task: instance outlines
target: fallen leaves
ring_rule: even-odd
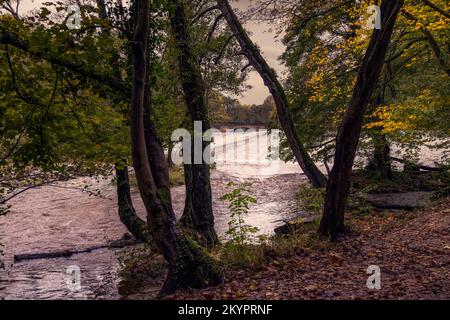
[[[221,286],[204,290],[191,290],[177,293],[171,299],[352,299],[450,299],[450,256],[448,252],[450,240],[450,197],[435,207],[415,213],[397,213],[388,217],[374,213],[365,217],[360,217],[352,219],[352,229],[360,231],[349,233],[336,245],[305,248],[292,256],[275,259],[259,270],[247,270],[241,271],[225,270],[227,282]],[[378,265],[381,269],[381,290],[369,290],[366,286],[367,276],[366,271],[369,265]]]

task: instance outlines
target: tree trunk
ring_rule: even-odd
[[[203,165],[185,165],[184,167],[186,195],[185,207],[180,222],[183,226],[194,232],[193,237],[198,241],[208,247],[211,248],[218,244],[219,240],[214,228],[214,217],[212,211],[210,211],[210,206],[212,206],[212,194],[209,188],[209,192],[205,192],[205,185],[209,180],[209,168],[207,168],[208,172],[206,172]]]
[[[379,128],[370,133],[371,137],[374,147],[372,158],[369,162],[366,169],[375,173],[381,177],[387,179],[392,179],[392,172],[390,154],[390,146],[385,134],[383,134],[380,128]],[[384,98],[385,94],[384,90],[379,93],[374,104],[374,109],[384,104]]]
[[[164,152],[163,146],[157,134],[155,125],[150,116],[151,104],[151,92],[148,78],[150,77],[147,74],[144,102],[144,130],[145,140],[148,156],[148,160],[157,188],[163,188],[170,194],[170,186],[169,171]]]
[[[180,220],[181,224],[185,226],[189,224],[188,221],[183,221],[189,217],[193,216],[192,209],[193,211],[192,200],[192,174],[191,165],[189,164],[183,164],[184,173],[185,189],[185,204],[183,214]]]
[[[381,133],[376,133],[372,138],[374,145],[373,156],[368,165],[368,169],[377,173],[383,178],[392,179],[392,172],[390,154],[390,148],[389,143],[385,135]]]
[[[149,227],[146,221],[143,220],[137,215],[132,202],[129,181],[128,169],[126,166],[122,168],[116,165],[117,190],[118,206],[119,216],[121,221],[126,227],[131,234],[139,241],[147,243],[151,243],[151,239]]]
[[[173,142],[169,142],[168,152],[167,161],[169,169],[172,168],[173,168],[174,165],[172,157],[173,147],[174,149],[174,144]]]
[[[96,0],[98,12],[98,15],[101,20],[107,20],[108,16],[107,14],[105,0]]]
[[[324,211],[320,226],[320,233],[323,235],[329,235],[334,241],[338,234],[344,231],[344,217],[346,202],[349,193],[350,185],[350,178],[357,148],[364,116],[380,74],[394,27],[399,11],[403,4],[404,0],[383,0],[381,6],[382,22],[382,26],[381,30],[374,30],[371,40],[359,72],[353,95],[341,126],[338,133],[334,161],[334,165],[331,171],[326,190],[326,196],[324,206]]]
[[[279,121],[295,157],[301,168],[312,184],[316,187],[325,187],[327,179],[317,167],[307,152],[300,138],[297,133],[289,111],[289,104],[283,88],[278,80],[274,70],[270,67],[262,56],[258,48],[252,41],[241,24],[227,0],[217,0],[217,4],[233,33],[240,45],[243,52],[251,64],[259,74],[270,91],[275,101]]]
[[[169,270],[167,278],[163,287],[160,292],[161,296],[173,293],[176,289],[190,287],[198,288],[210,285],[218,285],[222,280],[221,274],[213,260],[194,242],[181,235],[176,227],[175,218],[171,203],[170,195],[165,188],[157,188],[149,163],[145,137],[144,118],[144,103],[146,82],[149,27],[149,0],[137,0],[135,4],[136,21],[133,40],[130,44],[132,49],[133,63],[133,84],[131,96],[131,134],[133,163],[140,193],[148,215],[147,220],[149,224],[152,236],[167,262]]]
[[[205,91],[201,74],[200,69],[193,54],[188,33],[183,0],[174,0],[170,12],[170,19],[172,27],[176,40],[177,47],[181,80],[187,107],[192,121],[201,121],[203,133],[210,129],[207,106],[205,98]],[[193,151],[191,154],[192,165],[185,165],[185,174],[191,177],[186,181],[187,197],[191,197],[185,202],[192,207],[186,207],[181,221],[183,225],[197,232],[205,245],[211,248],[218,243],[218,238],[214,228],[214,218],[212,206],[212,193],[210,181],[210,169],[209,164],[205,163],[201,154],[201,164],[195,163],[194,159],[195,155]],[[209,143],[202,140],[202,150],[205,150]],[[194,149],[194,144],[192,140],[192,152]]]
[[[116,190],[118,202],[118,211],[120,219],[127,229],[138,241],[146,243],[151,243],[150,231],[147,222],[143,220],[137,215],[132,202],[129,180],[128,167],[120,164],[116,164],[115,169],[117,182],[117,186]],[[105,22],[109,23],[105,2],[104,0],[96,0],[98,11],[98,17]],[[119,67],[114,67],[114,72],[117,79],[123,80],[120,69]],[[103,35],[107,36],[107,33],[103,30]]]

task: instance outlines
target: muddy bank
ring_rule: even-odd
[[[126,232],[117,215],[115,188],[110,178],[99,181],[80,178],[63,184],[58,187],[43,187],[34,189],[17,197],[11,203],[12,209],[8,216],[0,218],[0,237],[4,246],[6,270],[0,271],[0,298],[11,299],[119,299],[118,287],[120,282],[118,275],[119,266],[115,250],[107,245],[122,238]],[[219,235],[223,235],[227,228],[228,217],[227,204],[218,199],[226,192],[225,186],[228,182],[245,180],[253,183],[252,189],[258,201],[247,220],[249,224],[259,227],[262,233],[269,233],[284,220],[292,218],[298,214],[295,196],[299,184],[306,180],[299,174],[282,174],[260,178],[248,178],[215,170],[212,175],[213,200],[216,220],[216,227]],[[36,259],[14,262],[14,255],[50,253],[67,251],[81,252],[66,257],[62,255],[56,258]],[[172,189],[172,196],[176,213],[180,215],[184,205],[184,186]],[[79,266],[81,273],[81,290],[72,291],[69,283],[73,277],[66,272],[72,266]],[[103,197],[94,197],[72,188],[87,185],[100,190]],[[143,204],[134,190],[133,197],[137,211],[144,216]],[[90,251],[86,248],[98,248]]]

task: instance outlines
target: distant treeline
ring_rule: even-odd
[[[222,123],[228,123],[269,126],[276,118],[276,113],[275,106],[272,96],[266,98],[262,105],[246,105],[242,104],[236,99],[219,95],[209,99],[212,122],[213,124]]]

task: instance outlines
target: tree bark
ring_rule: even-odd
[[[211,285],[218,285],[222,280],[222,276],[215,263],[196,243],[182,235],[176,227],[175,218],[171,203],[170,195],[165,188],[157,188],[149,163],[145,137],[144,116],[144,103],[146,82],[148,69],[147,62],[149,27],[149,0],[136,0],[135,5],[136,22],[133,39],[131,43],[133,62],[133,84],[131,94],[131,134],[133,163],[140,193],[147,212],[147,218],[152,236],[167,262],[169,270],[167,278],[163,287],[160,292],[160,297],[169,294],[180,288],[192,287],[199,288]]]
[[[312,184],[316,187],[324,187],[327,180],[325,176],[317,167],[307,152],[300,138],[297,133],[289,111],[289,104],[283,88],[278,80],[274,70],[273,71],[262,56],[259,50],[249,37],[227,0],[217,0],[217,4],[233,33],[240,45],[243,53],[259,74],[270,91],[275,101],[278,117],[282,128],[285,133],[288,142],[293,152],[295,157],[301,168]]]
[[[203,133],[210,129],[210,125],[205,97],[205,90],[199,66],[193,53],[187,28],[186,15],[183,0],[173,0],[170,12],[170,19],[172,28],[175,36],[178,56],[181,80],[187,107],[192,121],[201,121]],[[212,206],[212,193],[210,181],[210,169],[209,164],[205,163],[202,155],[201,160],[202,164],[195,163],[194,144],[192,139],[192,147],[191,158],[192,164],[184,165],[185,173],[190,178],[186,182],[187,195],[186,206],[181,221],[182,224],[198,233],[199,237],[206,246],[212,247],[218,243],[218,237],[214,228],[214,216]],[[202,140],[202,150],[205,150],[209,143]]]
[[[392,178],[392,173],[390,153],[390,148],[389,143],[385,135],[381,133],[376,133],[372,139],[374,143],[374,147],[372,159],[369,161],[368,169],[374,171],[380,175],[381,177],[389,179]]]
[[[98,11],[99,18],[103,20],[107,20],[108,16],[107,14],[105,0],[96,0],[97,7]]]
[[[164,152],[164,148],[161,141],[158,136],[156,131],[156,127],[150,116],[151,108],[152,104],[151,99],[151,92],[148,79],[146,83],[144,102],[144,130],[145,140],[148,156],[148,160],[157,188],[164,188],[170,196],[170,187],[169,170],[166,162],[166,158]]]
[[[151,243],[151,239],[149,227],[146,221],[142,220],[137,214],[133,206],[130,189],[129,180],[128,169],[126,166],[122,168],[116,165],[117,192],[118,204],[119,216],[121,221],[126,227],[131,234],[138,240],[145,243]]]
[[[404,0],[383,0],[381,6],[382,22],[382,26],[381,30],[374,30],[358,76],[350,103],[338,133],[334,161],[334,165],[331,171],[326,190],[326,196],[324,206],[324,211],[320,226],[320,234],[330,236],[332,240],[335,240],[338,234],[344,231],[344,217],[346,202],[349,193],[350,185],[350,178],[365,113],[381,72],[394,27],[399,11],[403,4]]]
[[[367,166],[367,169],[376,173],[383,178],[392,179],[392,171],[390,155],[390,146],[385,134],[381,133],[381,129],[376,129],[371,133],[371,137],[374,145],[373,154]],[[384,104],[384,91],[379,93],[374,104],[375,109],[383,104]]]
[[[172,154],[174,146],[174,144],[173,142],[169,142],[168,150],[167,161],[169,169],[174,167],[173,159],[172,158]]]
[[[118,163],[115,166],[116,177],[117,181],[117,186],[116,190],[118,202],[118,209],[119,217],[121,221],[127,229],[138,241],[146,243],[152,244],[149,227],[146,221],[142,220],[137,214],[132,201],[129,180],[128,167]],[[104,0],[96,0],[98,12],[98,18],[109,24],[108,17]],[[123,81],[121,71],[118,65],[113,68],[116,79]],[[108,35],[105,30],[101,30],[104,36]]]

